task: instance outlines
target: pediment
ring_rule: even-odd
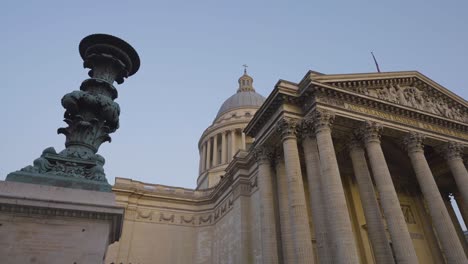
[[[352,91],[356,93],[412,108],[439,116],[458,121],[468,123],[468,102],[462,98],[418,72],[411,72],[379,73],[362,74],[332,75],[314,76],[313,80],[331,86]]]

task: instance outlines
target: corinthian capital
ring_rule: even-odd
[[[315,135],[315,131],[314,122],[315,122],[314,118],[310,116],[307,116],[303,118],[300,124],[300,129],[302,138],[310,137],[314,137]]]
[[[361,127],[360,131],[361,135],[365,142],[370,142],[375,141],[380,143],[381,132],[383,128],[382,124],[372,121],[366,121],[364,125]]]
[[[321,110],[317,110],[312,113],[312,114],[308,116],[308,118],[312,123],[316,132],[319,132],[325,129],[331,129],[331,127],[334,121],[335,116],[333,112]]]
[[[362,141],[360,135],[352,133],[354,134],[350,136],[347,145],[348,149],[350,152],[353,151],[364,151]]]
[[[463,151],[464,147],[463,144],[462,144],[458,142],[449,142],[442,146],[443,147],[438,148],[438,152],[443,155],[446,160],[458,159],[459,158],[461,159],[463,156]]]
[[[277,124],[277,130],[280,134],[282,139],[284,139],[288,137],[295,137],[297,136],[298,128],[298,124],[297,120],[286,118],[282,118]]]
[[[423,142],[425,137],[423,134],[415,132],[409,132],[404,138],[403,142],[406,148],[409,153],[412,152],[424,151],[424,146]]]
[[[254,152],[253,153],[256,160],[259,164],[267,162],[270,163],[271,163],[272,160],[273,162],[274,154],[273,148],[272,148],[268,146],[257,146],[254,150]]]

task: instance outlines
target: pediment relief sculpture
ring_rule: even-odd
[[[380,99],[388,101],[410,107],[437,115],[463,122],[468,122],[468,117],[461,105],[451,105],[441,96],[428,94],[428,93],[413,86],[403,86],[391,84],[380,88],[372,88],[360,87],[356,88],[356,92]]]

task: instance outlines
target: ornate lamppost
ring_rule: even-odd
[[[111,141],[110,134],[116,131],[119,127],[120,106],[114,101],[119,95],[113,83],[123,84],[124,80],[138,71],[140,64],[140,60],[138,54],[128,43],[114,36],[103,34],[94,34],[86,37],[79,43],[79,51],[84,63],[84,67],[90,69],[88,74],[90,78],[83,81],[79,90],[66,94],[62,99],[61,104],[65,108],[64,121],[69,126],[58,129],[58,133],[66,135],[65,149],[58,153],[51,147],[45,149],[40,157],[34,161],[33,165],[11,173],[7,176],[6,181],[13,181],[99,191],[111,191],[111,187],[105,177],[103,166],[105,161],[103,157],[97,153],[102,142]]]

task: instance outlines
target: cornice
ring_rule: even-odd
[[[380,99],[357,93],[351,91],[322,84],[314,83],[314,86],[308,87],[319,93],[317,96],[317,104],[329,105],[341,108],[345,108],[345,103],[349,103],[358,106],[363,106],[370,109],[374,109],[394,115],[413,119],[447,128],[457,130],[468,134],[468,124],[459,121],[453,120],[430,113]]]
[[[289,81],[279,80],[274,89],[265,102],[256,113],[252,119],[244,130],[247,135],[251,137],[256,138],[258,133],[265,124],[270,120],[272,115],[276,112],[281,105],[285,103],[296,104],[299,97],[299,88],[297,84]]]

